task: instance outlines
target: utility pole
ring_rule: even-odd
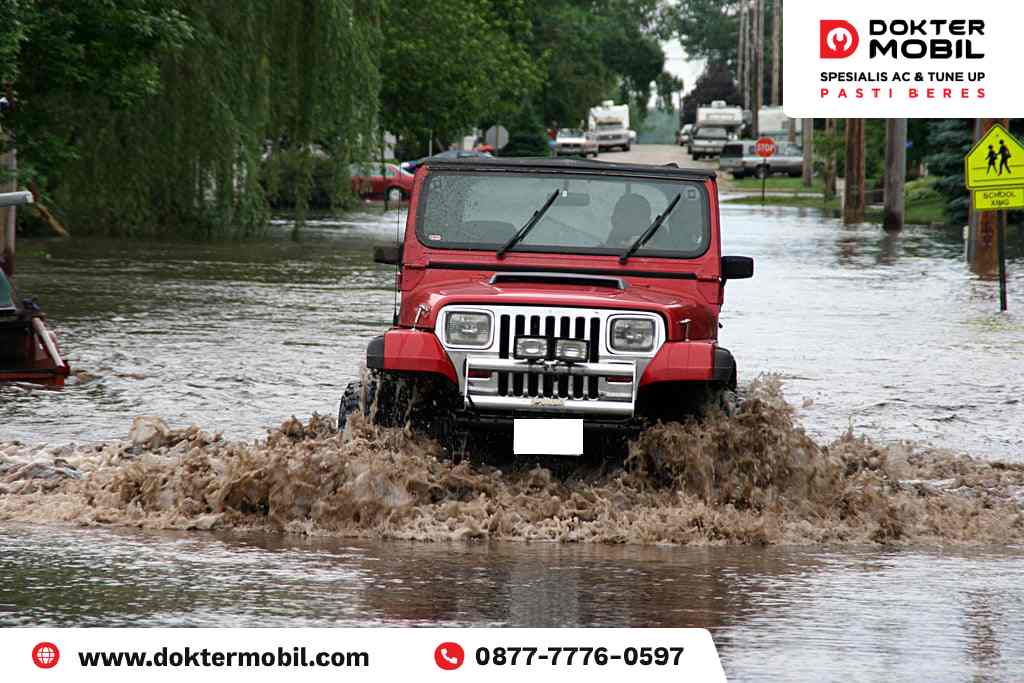
[[[829,200],[835,198],[837,194],[837,181],[836,183],[837,166],[835,150],[836,143],[835,139],[836,127],[836,119],[825,118],[825,134],[828,141],[828,148],[825,162],[824,179],[824,199]]]
[[[845,168],[845,187],[843,213],[843,221],[847,224],[859,223],[864,221],[865,196],[864,119],[846,119],[845,132],[846,151]]]
[[[755,68],[756,72],[753,79],[754,91],[752,102],[752,121],[753,137],[760,137],[759,114],[763,103],[764,81],[764,28],[763,24],[764,12],[763,0],[754,0],[753,13],[754,35],[753,42],[755,54]]]
[[[814,157],[813,146],[813,132],[814,118],[806,118],[802,120],[802,149],[803,153],[802,176],[802,183],[804,187],[809,188],[812,186],[813,178],[813,161]]]
[[[887,231],[899,231],[904,227],[907,128],[907,119],[886,119],[886,141],[884,195],[884,209],[883,228]]]
[[[780,72],[781,62],[781,28],[782,0],[773,0],[772,5],[772,17],[773,21],[772,30],[772,71],[771,94],[771,106],[777,106],[781,104],[780,89],[781,74]],[[791,126],[790,131],[791,136],[796,134]],[[790,142],[795,142],[791,138]]]
[[[1002,211],[976,211],[971,203],[968,242],[968,257],[971,270],[978,275],[985,277],[995,277],[999,271],[999,261],[1000,217],[1006,213]],[[1008,119],[977,119],[975,127],[975,141],[980,140],[994,124],[1000,124],[1007,128]]]
[[[750,106],[750,93],[748,73],[749,69],[749,60],[748,56],[749,48],[748,8],[745,2],[741,5],[740,12],[740,20],[738,62],[737,66],[739,91],[743,94],[743,104],[744,110],[749,110]]]

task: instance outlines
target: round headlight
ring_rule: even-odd
[[[648,318],[617,318],[612,321],[609,334],[609,345],[613,350],[623,352],[645,352],[653,350],[655,338],[655,324],[653,320]]]

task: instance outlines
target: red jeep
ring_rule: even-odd
[[[403,242],[397,249],[377,248],[376,260],[397,265],[400,301],[391,330],[369,342],[367,354],[368,381],[350,383],[340,404],[339,428],[356,409],[384,424],[403,424],[408,420],[442,437],[484,427],[518,430],[544,426],[526,419],[569,418],[570,430],[631,432],[657,420],[678,420],[731,397],[738,378],[732,354],[716,342],[726,280],[753,276],[752,258],[722,256],[715,173],[703,170],[558,159],[462,159],[428,162],[417,172]]]

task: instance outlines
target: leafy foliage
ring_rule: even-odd
[[[81,0],[72,2],[24,0],[18,10],[26,32],[16,85],[21,100],[14,124],[27,173],[49,193],[79,231],[130,234],[246,235],[258,232],[266,222],[266,203],[259,173],[261,156],[282,149],[298,149],[305,160],[298,190],[300,216],[311,185],[313,149],[327,149],[335,163],[338,193],[347,187],[348,159],[368,152],[376,125],[379,79],[374,53],[380,42],[380,15],[377,0],[256,0],[246,3],[224,3],[213,0]]]
[[[529,25],[523,14],[521,2],[504,1],[500,12],[490,0],[420,0],[416,2],[394,2],[389,4],[383,19],[384,40],[381,50],[383,123],[386,128],[401,135],[423,139],[432,134],[440,140],[447,140],[484,119],[496,119],[508,112],[510,103],[517,103],[540,83],[540,73],[523,43],[513,40],[513,35],[529,38]]]
[[[0,0],[0,80],[11,80],[19,105],[0,124],[16,136],[23,179],[41,189],[44,202],[76,232],[129,235],[240,236],[258,234],[268,222],[268,202],[295,202],[300,223],[307,203],[343,205],[349,200],[349,163],[378,156],[384,129],[397,134],[406,149],[425,148],[431,135],[441,146],[475,127],[505,122],[520,148],[542,153],[543,124],[578,125],[590,107],[609,97],[629,104],[639,125],[655,82],[662,99],[669,102],[676,83],[664,73],[664,56],[656,39],[663,0],[250,0],[244,3],[215,0]]]
[[[945,214],[948,221],[953,224],[962,224],[966,222],[969,208],[969,194],[964,185],[964,157],[973,145],[973,121],[968,119],[944,119],[929,121],[931,153],[925,157],[930,173],[936,177],[933,188],[947,199]]]
[[[717,100],[724,100],[727,104],[734,105],[742,104],[742,97],[738,91],[731,72],[727,64],[716,61],[708,64],[691,91],[683,100],[681,119],[682,123],[695,123],[697,108]]]
[[[736,65],[739,27],[739,9],[745,0],[681,0],[677,3],[666,5],[663,11],[661,32],[664,38],[678,37],[687,55],[693,58]]]

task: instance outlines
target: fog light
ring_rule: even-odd
[[[585,361],[588,356],[588,342],[580,340],[558,339],[555,345],[555,358],[559,360],[571,363]]]
[[[545,359],[548,355],[548,340],[543,337],[518,337],[515,342],[514,357],[518,359],[535,360]]]

